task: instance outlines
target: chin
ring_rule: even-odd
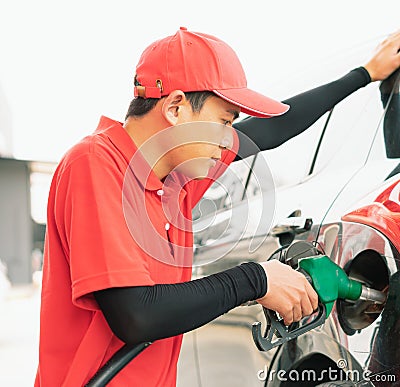
[[[178,171],[187,177],[193,180],[202,180],[208,177],[210,169],[212,167],[209,162],[204,162],[202,159],[200,163],[199,160],[195,160],[195,162],[191,162],[183,163],[176,168],[177,172]]]
[[[192,171],[184,174],[191,179],[196,180],[202,180],[208,177],[208,171],[200,171],[202,172],[196,171],[196,173],[195,173]]]
[[[209,170],[208,169],[206,170],[191,170],[181,171],[184,175],[193,180],[202,180],[208,177]]]

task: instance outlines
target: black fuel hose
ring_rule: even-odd
[[[147,342],[134,345],[130,345],[126,344],[112,356],[110,360],[100,368],[90,381],[84,387],[104,387],[131,361],[137,356],[146,348],[151,344],[151,342]]]

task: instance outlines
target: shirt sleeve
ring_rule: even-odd
[[[227,270],[203,278],[176,284],[157,284],[153,286],[108,289],[94,293],[111,329],[121,340],[130,344],[156,340],[181,334],[199,327],[211,321],[217,317],[242,304],[263,297],[267,291],[267,279],[264,269],[258,263],[248,262]]]
[[[134,241],[127,227],[124,216],[122,200],[122,190],[125,172],[118,169],[111,158],[95,152],[87,152],[68,164],[58,178],[57,195],[55,214],[57,224],[69,264],[72,287],[73,302],[80,307],[91,309],[98,309],[91,292],[111,287],[150,285],[154,284],[149,274],[147,257]]]

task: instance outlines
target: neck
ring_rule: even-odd
[[[137,118],[130,117],[125,121],[124,128],[132,139],[137,147],[141,152],[146,161],[148,162],[156,176],[161,180],[162,180],[170,173],[171,169],[165,156],[161,158],[157,157],[157,142],[153,140],[148,141],[151,137],[155,135],[166,127],[165,125],[160,125],[159,120],[152,119],[151,115],[148,114],[143,117]]]

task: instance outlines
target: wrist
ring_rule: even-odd
[[[365,85],[370,83],[374,80],[372,72],[372,70],[368,68],[367,64],[366,66],[361,66],[353,70],[354,71],[356,71],[362,75],[365,81]]]
[[[266,265],[267,267],[267,262],[262,262],[264,263],[258,263],[258,267],[259,266],[261,270],[260,271],[261,275],[263,275],[265,279],[265,286],[262,293],[257,299],[256,301],[258,302],[266,296],[268,292],[268,275]]]

